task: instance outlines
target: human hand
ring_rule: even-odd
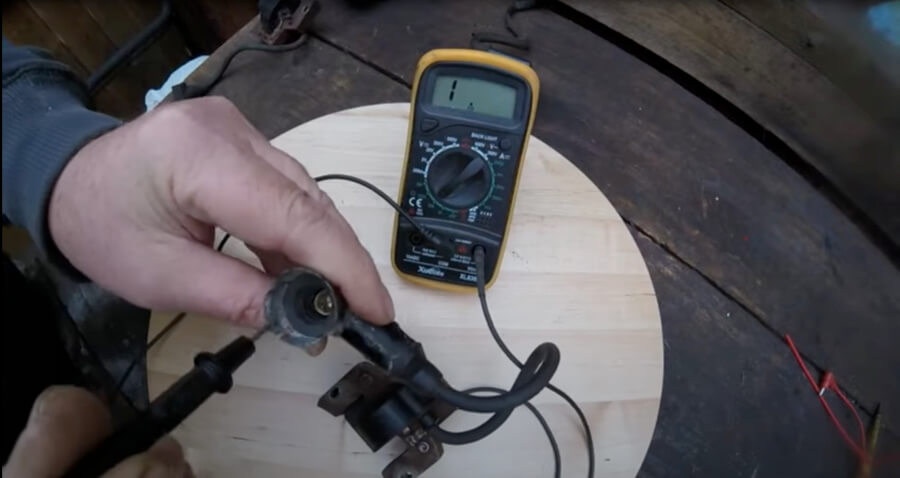
[[[55,478],[63,476],[67,470],[111,433],[111,422],[109,412],[100,400],[86,390],[70,386],[53,386],[44,391],[34,403],[27,425],[18,439],[9,458],[2,471],[2,476],[10,478]],[[180,446],[172,437],[166,436],[158,441],[146,452],[129,457],[104,474],[103,478],[193,477],[193,473],[185,460]]]
[[[180,310],[220,317],[242,324],[262,326],[262,302],[275,274],[294,263],[318,270],[341,290],[352,309],[366,319],[383,325],[393,320],[393,305],[371,259],[344,218],[298,162],[273,146],[225,99],[212,97],[167,104],[85,145],[63,170],[52,193],[48,213],[50,233],[60,251],[73,265],[98,284],[143,307],[167,310]],[[265,273],[211,249],[216,225],[244,241],[262,261]]]

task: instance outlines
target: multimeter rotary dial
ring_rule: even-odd
[[[494,186],[494,179],[493,170],[486,156],[480,151],[474,148],[463,148],[457,145],[451,145],[435,152],[429,160],[425,172],[425,183],[427,192],[431,199],[440,207],[451,210],[462,210],[480,206],[489,198]]]

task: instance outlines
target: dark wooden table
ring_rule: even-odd
[[[885,421],[879,451],[900,452],[900,278],[896,242],[874,234],[855,210],[824,191],[814,170],[735,120],[732,106],[695,95],[689,84],[659,65],[649,64],[616,35],[586,25],[585,19],[564,7],[518,14],[514,20],[533,45],[528,55],[543,83],[534,134],[571,160],[596,183],[626,221],[648,264],[660,302],[665,340],[665,371],[663,400],[654,437],[640,476],[853,476],[857,462],[828,420],[784,342],[783,333],[792,335],[814,373],[832,370],[867,423],[880,403]],[[354,106],[409,100],[411,79],[417,59],[430,48],[468,46],[472,31],[501,31],[507,1],[463,2],[418,2],[393,0],[356,7],[345,1],[325,4],[309,42],[292,53],[241,53],[212,93],[230,98],[269,138],[315,117]],[[207,68],[221,60],[222,53],[249,39],[246,27],[215,54]],[[900,461],[876,467],[875,476],[899,476]]]

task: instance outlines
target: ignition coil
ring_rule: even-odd
[[[523,365],[510,391],[491,396],[478,396],[454,389],[444,379],[438,368],[429,361],[421,344],[406,334],[396,322],[381,327],[365,321],[351,311],[342,295],[320,274],[310,269],[300,267],[287,270],[280,275],[265,299],[264,309],[268,330],[289,343],[317,356],[324,348],[330,335],[341,337],[361,353],[372,364],[359,364],[319,399],[319,406],[336,415],[343,414],[372,450],[376,451],[393,436],[402,436],[409,449],[383,471],[385,477],[416,477],[441,456],[441,444],[464,444],[479,440],[497,429],[508,417],[514,408],[525,403],[547,386],[559,364],[559,351],[553,343],[543,343],[534,350]],[[465,432],[453,432],[442,429],[438,424],[455,409],[494,414],[481,425]]]

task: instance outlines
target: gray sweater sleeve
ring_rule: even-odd
[[[41,51],[14,46],[4,38],[2,44],[2,213],[14,224],[24,227],[44,254],[55,262],[62,260],[52,242],[47,222],[48,203],[57,178],[69,159],[92,139],[118,126],[120,120],[89,110],[85,105],[88,99],[85,87],[70,69]]]

